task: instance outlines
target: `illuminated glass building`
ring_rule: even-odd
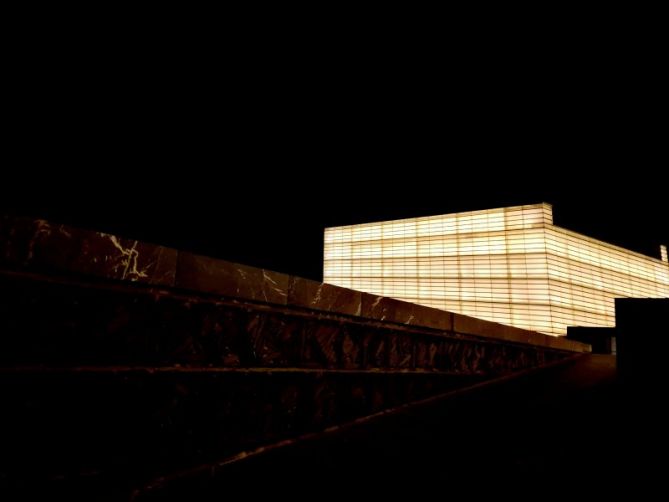
[[[669,297],[669,266],[664,248],[660,260],[621,248],[553,225],[551,205],[539,204],[329,228],[325,229],[324,264],[324,282],[375,294],[399,299],[554,335],[565,335],[567,326],[614,326],[614,297]]]

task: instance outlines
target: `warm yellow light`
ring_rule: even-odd
[[[341,286],[400,299],[556,335],[564,335],[568,325],[595,326],[611,326],[614,322],[614,297],[669,297],[669,268],[666,263],[554,226],[551,206],[547,204],[532,205],[331,228],[325,230],[324,281]],[[662,252],[663,260],[667,260],[665,247]]]

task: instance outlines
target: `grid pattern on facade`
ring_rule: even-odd
[[[552,225],[552,207],[547,204],[531,205],[330,228],[325,229],[324,258],[324,281],[336,285],[408,301],[555,335],[565,335],[567,326],[611,326],[614,322],[614,297],[669,297],[669,268],[666,263]]]

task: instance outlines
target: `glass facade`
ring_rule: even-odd
[[[669,297],[669,265],[665,262],[581,235],[553,225],[551,205],[541,204],[328,228],[324,232],[324,282],[375,294],[399,299],[554,335],[565,335],[567,326],[614,326],[614,297]]]

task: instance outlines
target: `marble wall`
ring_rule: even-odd
[[[519,370],[538,367],[589,350],[583,344],[269,271],[100,233],[35,220],[0,218],[0,393],[4,412],[0,416],[0,492],[8,483],[27,497],[38,486],[89,499],[117,492],[121,500],[135,486],[147,484],[153,477],[209,462],[285,438],[295,438],[365,416]]]

